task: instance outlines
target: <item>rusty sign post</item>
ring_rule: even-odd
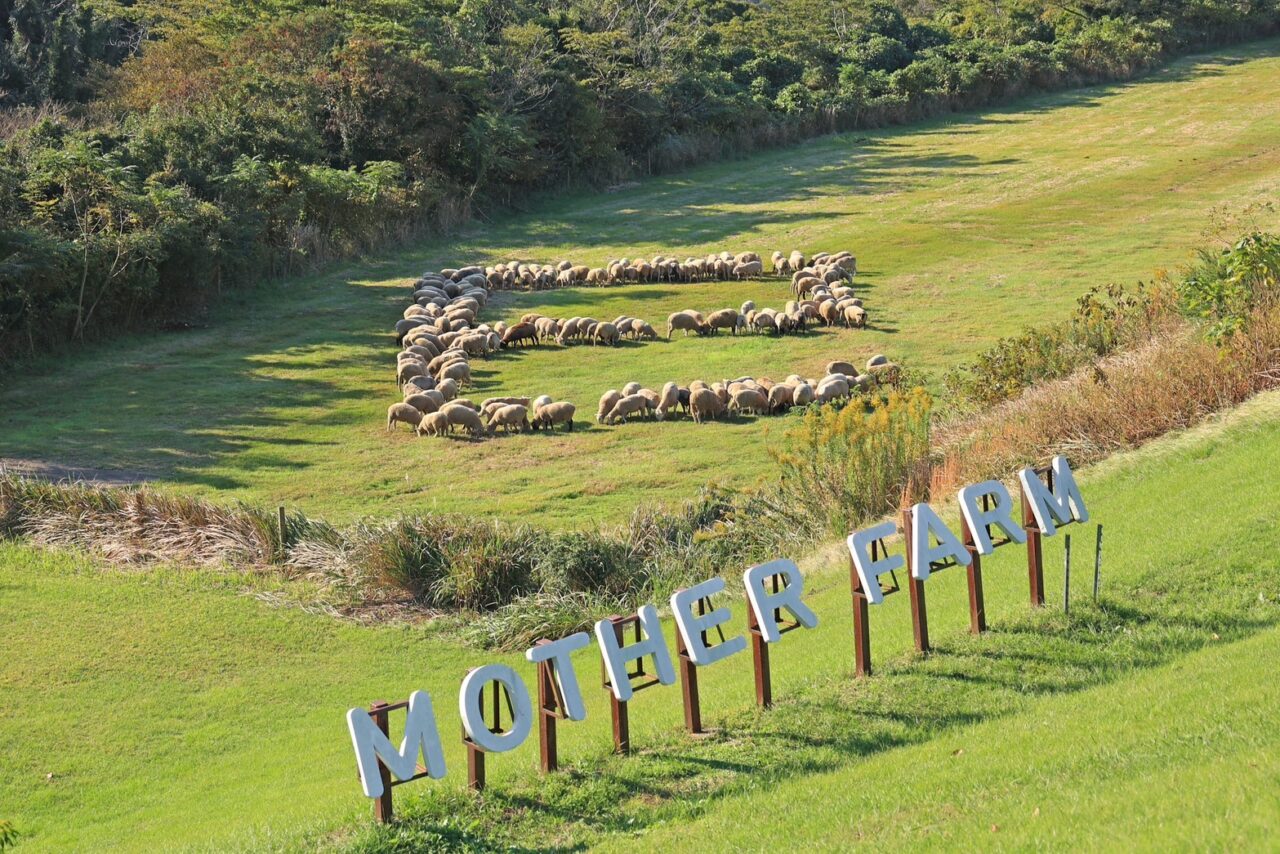
[[[927,606],[923,581],[917,579],[911,571],[913,556],[913,549],[912,545],[914,524],[911,509],[903,509],[900,515],[908,575],[908,589],[915,646],[920,653],[927,654],[930,650],[927,616]]]
[[[772,705],[772,686],[769,644],[762,633],[754,608],[748,607],[748,633],[750,640],[755,678],[756,702],[762,708],[769,709]],[[801,627],[801,623],[797,620],[782,621],[782,608],[775,608],[772,613],[780,635]],[[776,594],[781,590],[784,583],[783,576],[775,573],[771,578],[772,593]]]
[[[558,682],[555,676],[554,666],[552,660],[543,660],[538,662],[536,670],[538,707],[537,714],[539,733],[540,759],[540,768],[543,774],[558,771],[557,728],[557,721],[566,717],[566,704]],[[535,642],[534,647],[544,646],[553,643],[550,639],[542,638]]]
[[[861,581],[856,564],[851,553],[850,558],[851,603],[853,616],[855,677],[869,677],[872,673],[872,669],[868,598]],[[878,561],[887,554],[887,547],[882,538],[871,542],[871,561]],[[890,573],[893,583],[892,587],[882,588],[881,595],[886,597],[901,590],[895,571]]]
[[[611,713],[614,745],[614,752],[625,755],[631,752],[628,701],[619,700],[613,691],[603,660],[601,665],[602,679],[602,686],[608,692]],[[626,616],[612,615],[606,619],[612,626],[618,642],[622,644],[626,627],[633,626],[637,644],[643,639],[640,618],[636,615]],[[630,681],[633,693],[661,684],[657,676],[645,673],[643,658],[636,659],[636,670],[626,672],[628,680],[642,679],[640,682]]]
[[[682,634],[677,631],[677,668],[681,685],[686,731],[693,735],[706,734],[702,726],[698,677],[698,665],[693,661]],[[697,599],[697,616],[703,617],[712,611],[710,602],[706,597]],[[702,630],[700,636],[703,646],[708,646],[708,631]],[[726,642],[723,630],[718,624],[716,628],[720,643]]]
[[[372,800],[375,821],[385,824],[391,822],[394,816],[393,801],[393,787],[429,776],[427,769],[419,763],[415,768],[415,773],[412,777],[402,780],[393,778],[391,771],[379,756],[377,762],[377,770],[382,786],[381,794]],[[393,703],[379,700],[373,702],[367,710],[370,717],[383,736],[389,737],[389,716],[391,712],[409,708],[409,701]]]
[[[1021,496],[1023,523],[1023,527],[1027,537],[1027,556],[1030,602],[1033,607],[1043,607],[1045,602],[1042,543],[1042,536],[1033,511],[1031,498],[1023,487]],[[1034,468],[1035,475],[1043,480],[1048,489],[1053,490],[1053,473],[1051,467]]]

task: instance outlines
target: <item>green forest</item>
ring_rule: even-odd
[[[734,0],[373,0],[364,3],[276,0],[223,3],[212,0],[0,0],[0,366],[106,334],[174,321],[235,282],[289,273],[466,222],[526,209],[544,194],[581,186],[600,186],[834,131],[908,122],[1042,91],[1133,76],[1180,52],[1274,33],[1280,21],[1276,0],[1104,0],[1060,3],[1043,0],[777,0],[756,4]]]

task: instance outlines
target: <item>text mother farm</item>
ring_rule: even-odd
[[[965,538],[959,538],[927,503],[918,503],[903,513],[904,554],[889,554],[884,541],[899,530],[892,520],[855,532],[846,539],[852,563],[855,603],[878,605],[885,600],[879,578],[908,566],[918,647],[922,649],[923,585],[932,571],[951,566],[970,566],[1002,544],[1055,535],[1058,526],[1088,520],[1086,507],[1066,458],[1058,455],[1046,470],[1025,468],[1018,473],[1024,520],[1015,520],[1015,502],[1003,483],[992,480],[966,486],[957,492]],[[514,669],[502,663],[473,668],[462,681],[458,698],[473,787],[483,786],[483,754],[512,751],[528,738],[536,717],[540,724],[544,770],[555,769],[555,720],[582,721],[587,713],[571,654],[592,643],[586,631],[555,640],[543,640],[527,650],[524,657],[537,667],[539,706],[536,715],[525,682]],[[390,818],[390,786],[421,777],[444,778],[446,766],[430,694],[418,689],[404,702],[370,709],[352,708],[346,715],[364,795],[384,802],[379,818]],[[626,751],[626,705],[636,689],[676,683],[676,675],[656,607],[646,603],[632,616],[597,621],[594,632],[611,694],[616,748]],[[780,559],[748,568],[743,576],[756,669],[758,700],[768,706],[768,645],[778,643],[790,628],[816,628],[819,617],[803,602],[803,578],[794,562]],[[697,731],[690,716],[689,682],[693,687],[693,714],[697,714],[696,672],[744,651],[748,644],[742,635],[723,638],[730,610],[710,607],[710,598],[725,590],[724,577],[717,576],[672,594],[670,601],[685,689],[686,721]],[[510,721],[506,728],[485,719],[484,689],[495,682],[492,707],[498,715],[497,688],[506,692]],[[397,748],[388,737],[387,711],[405,708],[404,739]],[[633,687],[631,664],[652,661],[652,678]],[[865,621],[855,604],[855,632],[861,632],[869,655]],[[634,626],[634,642],[625,642],[623,628]],[[722,639],[713,645],[707,639],[714,630]],[[1028,548],[1038,566],[1039,548]],[[859,674],[870,669],[860,662]]]

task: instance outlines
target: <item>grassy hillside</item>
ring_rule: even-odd
[[[711,832],[743,832],[742,816],[805,809],[800,830],[813,841],[844,845],[855,830],[878,841],[928,844],[940,831],[968,841],[995,824],[1011,846],[1094,833],[1118,846],[1167,819],[1193,840],[1228,826],[1246,844],[1274,814],[1274,803],[1256,796],[1274,787],[1280,743],[1271,663],[1280,644],[1279,499],[1263,461],[1280,453],[1280,395],[1272,392],[1214,424],[1158,442],[1081,473],[1091,512],[1107,529],[1102,602],[1093,607],[1078,582],[1070,619],[1061,616],[1059,591],[1040,614],[1027,610],[1023,554],[1006,548],[985,564],[990,633],[969,638],[962,575],[944,572],[928,583],[936,656],[914,660],[905,596],[872,614],[876,678],[852,682],[846,568],[840,559],[820,557],[806,563],[807,599],[821,619],[817,629],[790,634],[774,654],[776,708],[764,714],[751,710],[750,656],[740,654],[703,675],[704,718],[718,735],[696,742],[681,736],[679,689],[646,691],[632,705],[634,758],[609,757],[608,712],[590,654],[579,659],[590,716],[560,734],[566,773],[544,782],[533,773],[537,739],[490,763],[491,791],[480,801],[466,795],[454,691],[468,666],[501,659],[530,675],[519,657],[483,654],[440,641],[429,628],[358,626],[245,597],[244,587],[270,593],[269,582],[179,571],[121,572],[14,544],[0,545],[0,634],[15,647],[0,663],[0,802],[33,850],[338,843],[368,849],[390,845],[657,843],[673,822],[703,819]],[[342,716],[351,705],[401,697],[417,687],[434,693],[450,771],[446,780],[405,786],[396,794],[405,821],[393,834],[369,830]],[[1045,562],[1049,591],[1061,590],[1061,537],[1048,541]],[[1090,525],[1076,528],[1078,557],[1093,534]],[[814,808],[814,792],[844,799]],[[745,618],[735,599],[734,626]]]
[[[477,396],[546,393],[574,400],[587,418],[602,391],[634,379],[645,383],[810,370],[832,357],[861,359],[880,351],[925,370],[939,371],[999,336],[1042,318],[1059,317],[1089,285],[1136,279],[1184,258],[1218,205],[1234,210],[1275,197],[1280,185],[1280,104],[1271,94],[1280,66],[1280,41],[1181,61],[1144,80],[1031,100],[1010,108],[907,129],[824,138],[796,148],[643,183],[611,194],[566,198],[519,216],[391,257],[259,289],[220,309],[202,329],[122,340],[66,358],[12,382],[0,395],[0,453],[58,463],[129,470],[190,491],[292,505],[336,519],[426,509],[512,514],[558,526],[619,518],[644,499],[678,500],[711,480],[742,484],[767,475],[765,424],[646,424],[585,430],[568,437],[525,436],[484,443],[421,441],[382,430],[385,407],[395,398],[389,330],[405,304],[408,278],[427,268],[514,257],[599,263],[612,256],[718,250],[853,249],[874,328],[776,340],[680,340],[602,349],[540,350],[502,356],[484,367]],[[779,305],[786,287],[767,282],[743,285],[650,286],[523,295],[499,300],[498,317],[530,311],[638,314],[656,323],[674,308],[735,306],[748,298]]]

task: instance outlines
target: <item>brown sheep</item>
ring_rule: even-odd
[[[393,430],[396,423],[406,423],[412,428],[416,428],[424,414],[411,404],[404,402],[389,405],[387,412],[387,431]]]
[[[534,345],[538,344],[538,337],[536,327],[531,323],[521,322],[509,327],[502,336],[501,343],[502,348],[521,345],[526,343]]]
[[[716,418],[725,412],[725,406],[716,393],[707,388],[699,388],[694,391],[691,387],[690,400],[690,410],[695,423],[700,423],[709,418]]]
[[[566,432],[571,432],[573,428],[573,419],[576,409],[572,403],[567,401],[561,401],[543,405],[537,408],[532,424],[534,429],[553,429],[556,424],[564,423]]]

